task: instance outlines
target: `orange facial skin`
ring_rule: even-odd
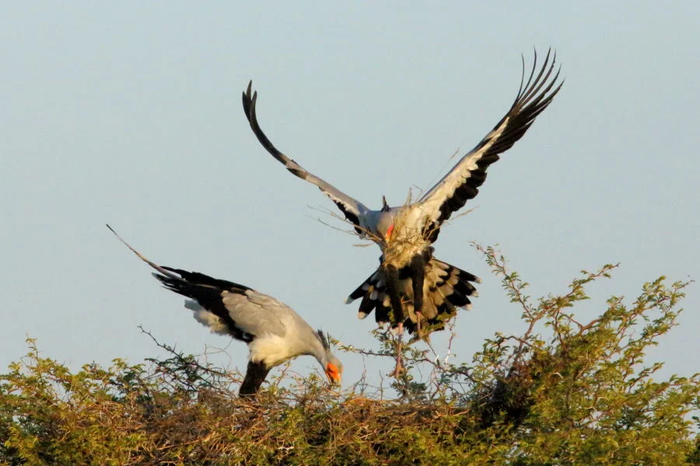
[[[330,381],[330,382],[339,384],[341,381],[341,374],[339,370],[334,364],[328,362],[325,372]]]
[[[394,224],[391,224],[388,228],[385,235],[385,239],[388,241],[391,237],[394,230]]]

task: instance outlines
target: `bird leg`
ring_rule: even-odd
[[[423,295],[423,291],[426,261],[422,254],[414,256],[411,261],[410,267],[413,289],[413,303],[414,311],[416,316],[417,332],[420,338],[421,330],[422,317]]]
[[[404,371],[402,361],[403,334],[403,322],[399,322],[397,328],[398,328],[396,337],[398,341],[396,345],[396,365],[394,370],[391,375],[393,377],[397,379],[401,376]]]
[[[405,318],[400,294],[399,273],[398,269],[392,265],[383,266],[387,293],[388,293],[393,311],[393,323],[397,323],[397,334],[398,342],[396,348],[396,366],[391,376],[397,378],[403,373],[402,356],[403,323]]]
[[[264,363],[260,362],[256,363],[249,360],[245,377],[239,391],[239,396],[242,397],[251,396],[256,394],[266,377],[270,369],[266,367]]]
[[[397,322],[402,330],[404,315],[400,292],[399,273],[397,268],[392,265],[383,265],[387,293],[390,299],[391,305],[393,309],[393,319],[392,324]]]

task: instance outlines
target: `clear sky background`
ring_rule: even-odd
[[[194,321],[179,296],[161,289],[145,266],[107,231],[107,222],[153,261],[243,283],[287,302],[306,318],[348,344],[372,347],[373,320],[357,321],[355,305],[343,305],[344,298],[377,266],[378,247],[356,248],[356,238],[322,225],[315,218],[331,221],[335,206],[314,187],[292,176],[259,146],[242,113],[240,95],[251,78],[259,93],[257,117],[274,143],[303,166],[369,206],[378,207],[384,194],[392,205],[403,203],[409,187],[428,188],[454,163],[450,156],[470,150],[507,111],[519,87],[522,58],[555,47],[566,81],[562,91],[525,136],[493,166],[479,196],[468,205],[476,210],[443,228],[435,255],[483,278],[472,312],[459,312],[453,349],[464,362],[495,332],[523,331],[519,308],[511,304],[471,242],[498,246],[538,296],[562,292],[579,271],[621,261],[612,280],[596,283],[578,316],[590,320],[605,309],[604,300],[613,293],[633,300],[645,282],[666,274],[671,280],[698,279],[700,258],[699,133],[700,83],[700,2],[524,2],[423,4],[400,2],[198,2],[138,2],[4,3],[0,11],[0,284],[3,300],[0,334],[0,372],[27,352],[25,337],[36,338],[43,353],[76,368],[93,360],[105,365],[118,356],[134,363],[162,354],[137,326],[191,354],[224,347],[231,358],[218,356],[219,362],[244,369],[247,347],[210,333]],[[700,351],[699,285],[690,286],[679,326],[661,340],[649,359],[667,361],[663,375],[696,373]],[[340,354],[345,363],[345,385],[356,382],[364,370],[374,384],[391,369],[391,363]],[[294,371],[316,370],[313,358],[295,361]],[[434,339],[437,352],[445,351],[445,332]]]

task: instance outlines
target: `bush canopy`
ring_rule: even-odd
[[[397,397],[391,400],[359,383],[342,391],[329,390],[314,374],[292,386],[272,382],[254,400],[236,397],[241,374],[227,372],[159,343],[170,355],[133,366],[117,358],[108,369],[90,363],[77,372],[41,354],[30,338],[28,354],[0,376],[0,465],[312,465],[321,464],[386,465],[658,465],[700,464],[697,411],[700,393],[698,375],[657,380],[662,363],[645,364],[645,353],[677,323],[678,305],[689,282],[669,283],[663,276],[646,284],[633,302],[616,295],[600,305],[600,315],[588,322],[578,321],[573,308],[588,297],[585,288],[596,279],[609,278],[616,265],[607,265],[595,272],[582,272],[565,293],[532,299],[518,273],[507,270],[505,258],[491,248],[480,249],[524,321],[526,330],[520,335],[497,334],[486,341],[470,362],[449,363],[430,357],[422,342],[400,345],[388,332],[376,331],[379,349],[340,348],[379,357],[401,352],[405,371],[391,383]],[[415,372],[427,365],[432,373],[427,382],[414,379]]]

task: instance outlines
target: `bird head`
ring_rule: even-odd
[[[342,364],[335,356],[331,355],[325,367],[325,373],[328,378],[330,383],[339,385],[341,383],[342,377],[343,368]]]
[[[323,352],[321,356],[316,356],[323,366],[325,374],[328,378],[330,383],[335,384],[340,384],[342,377],[343,368],[342,364],[336,356],[331,353],[330,336],[323,333],[323,331],[318,329],[316,333],[323,347]]]

